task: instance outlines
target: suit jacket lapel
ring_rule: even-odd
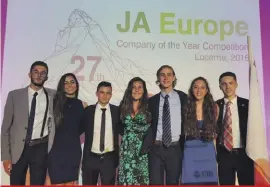
[[[44,88],[47,92],[48,93],[49,101],[49,112],[48,110],[49,116],[53,116],[53,103],[54,95],[49,91],[51,90],[49,90],[45,88]]]
[[[224,97],[223,100],[222,98],[218,104],[219,106],[219,115],[218,120],[217,122],[220,129],[219,128],[220,134],[219,132],[219,137],[218,139],[220,144],[223,144],[224,140],[224,125],[223,121],[224,105]]]
[[[114,108],[110,105],[111,116],[112,122],[112,127],[113,133],[114,135],[116,131],[115,130],[116,119],[115,118],[116,114],[115,116],[115,110],[112,109]]]
[[[22,121],[21,122],[27,126],[28,125],[29,111],[29,104],[28,91],[28,87],[27,87],[23,89],[22,92],[21,98],[20,102],[21,100],[21,105],[22,109],[21,112],[20,112]]]
[[[160,94],[162,93],[159,93],[156,98],[154,102],[155,104],[155,108],[154,106],[155,110],[155,114],[156,124],[155,123],[156,127],[158,123],[159,112],[160,98]]]
[[[90,135],[93,136],[94,132],[94,123],[95,115],[96,105],[93,105],[92,109],[90,110],[92,110],[90,114],[90,125],[89,129],[91,133]]]
[[[174,92],[178,94],[180,102],[180,107],[181,105],[180,112],[181,119],[183,122],[184,116],[184,98],[181,98],[181,95],[179,91],[178,93],[178,91],[174,89]]]
[[[219,118],[221,121],[223,127],[223,120],[224,106],[224,99],[222,99],[221,103],[220,101],[219,110]]]
[[[243,119],[245,119],[244,109],[243,111],[244,104],[242,103],[240,98],[238,96],[237,98],[237,105],[238,109],[239,123],[240,132],[242,132],[243,127],[244,129],[243,125],[246,125],[243,123]]]

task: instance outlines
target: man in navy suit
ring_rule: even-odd
[[[152,121],[150,130],[148,134],[149,137],[145,139],[150,148],[149,157],[149,163],[150,185],[164,185],[164,170],[166,174],[166,185],[179,185],[179,181],[181,170],[183,146],[184,144],[184,136],[182,135],[183,129],[182,121],[184,112],[184,106],[186,102],[187,96],[184,92],[174,89],[177,79],[174,70],[171,66],[167,65],[162,65],[158,70],[156,75],[158,80],[156,82],[162,91],[149,99],[149,109],[151,113],[152,117]],[[146,143],[144,141],[144,146]]]
[[[249,101],[236,95],[236,90],[238,86],[237,79],[236,75],[231,72],[226,72],[221,74],[219,78],[219,83],[220,87],[225,97],[215,102],[218,104],[220,110],[219,114],[218,123],[220,131],[217,141],[217,156],[219,176],[219,181],[221,185],[235,185],[236,177],[237,172],[238,182],[241,185],[254,185],[254,165],[253,161],[249,158],[245,151],[246,145],[247,129]]]

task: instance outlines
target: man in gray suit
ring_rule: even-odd
[[[28,167],[30,168],[30,181],[31,185],[44,185],[46,176],[47,166],[47,158],[53,142],[55,131],[53,116],[53,98],[56,91],[42,87],[48,78],[48,68],[47,64],[41,61],[36,61],[31,66],[29,74],[31,81],[30,85],[25,88],[14,90],[9,92],[6,103],[1,131],[1,159],[2,159],[5,172],[10,176],[10,185],[25,185],[26,172]]]

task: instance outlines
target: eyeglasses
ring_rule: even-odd
[[[32,75],[36,77],[46,78],[45,77],[47,76],[47,72],[43,71],[42,72],[36,71],[32,71]]]

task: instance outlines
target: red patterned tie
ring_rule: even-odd
[[[233,143],[232,130],[232,114],[230,108],[231,104],[232,104],[230,100],[229,102],[227,102],[226,108],[226,112],[224,118],[224,145],[227,150],[231,151],[233,147]]]

